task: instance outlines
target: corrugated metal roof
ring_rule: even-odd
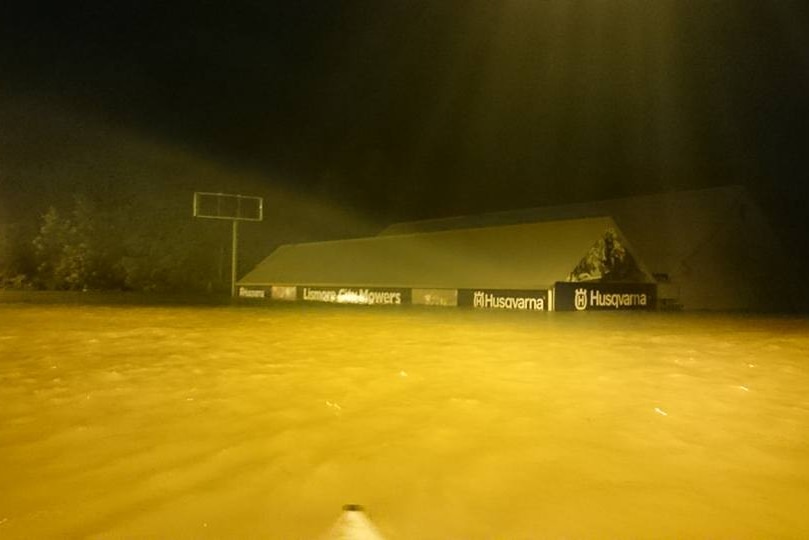
[[[543,289],[565,279],[607,229],[612,229],[625,241],[614,221],[606,216],[592,218],[398,235],[388,235],[359,239],[286,245],[279,248],[239,281],[240,285],[297,284],[398,287]]]

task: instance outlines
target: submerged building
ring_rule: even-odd
[[[773,270],[786,261],[777,239],[745,189],[734,186],[609,200],[395,224],[373,237],[281,246],[238,282],[239,297],[260,301],[277,300],[384,305],[404,303],[537,310],[634,309],[673,308],[723,310],[789,309],[794,299],[788,280],[774,278]]]
[[[473,227],[489,227],[507,224],[543,222],[593,216],[611,216],[630,241],[659,285],[661,306],[679,306],[691,310],[797,310],[805,304],[805,293],[795,276],[790,273],[786,250],[749,193],[741,185],[673,192],[590,202],[395,224],[382,231],[382,236]]]
[[[399,234],[387,234],[366,238],[281,246],[238,282],[239,296],[245,298],[384,305],[388,304],[417,304],[542,311],[558,309],[653,309],[656,303],[656,288],[653,278],[613,220],[607,216],[589,218]]]

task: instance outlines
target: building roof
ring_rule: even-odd
[[[317,286],[333,285],[395,287],[543,289],[565,279],[607,230],[613,230],[625,245],[629,247],[613,219],[606,217],[588,218],[402,234],[387,234],[369,238],[287,245],[281,246],[239,281],[239,285],[284,285],[303,284]],[[637,266],[645,270],[636,255]]]
[[[523,223],[532,223],[610,215],[624,234],[630,239],[636,251],[652,272],[675,273],[683,263],[729,223],[736,221],[741,212],[755,229],[769,228],[744,188],[739,185],[706,189],[674,192],[607,200],[438,219],[393,224],[382,231],[381,236],[407,234]]]

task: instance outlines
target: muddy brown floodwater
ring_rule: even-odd
[[[449,309],[160,307],[0,305],[0,537],[223,537],[316,538],[328,531],[345,503],[360,503],[388,539],[507,538],[736,538],[809,537],[809,320],[802,318],[645,313],[577,313],[517,314]]]

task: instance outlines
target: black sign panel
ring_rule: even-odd
[[[626,310],[655,310],[657,297],[656,284],[646,283],[604,283],[582,282],[557,282],[555,286],[555,310],[560,311]]]
[[[522,310],[531,311],[545,311],[549,310],[547,290],[511,290],[489,289],[459,289],[458,294],[458,305],[482,309]]]
[[[410,289],[367,287],[331,287],[309,286],[298,286],[298,301],[344,304],[371,305],[398,305],[410,303]]]

